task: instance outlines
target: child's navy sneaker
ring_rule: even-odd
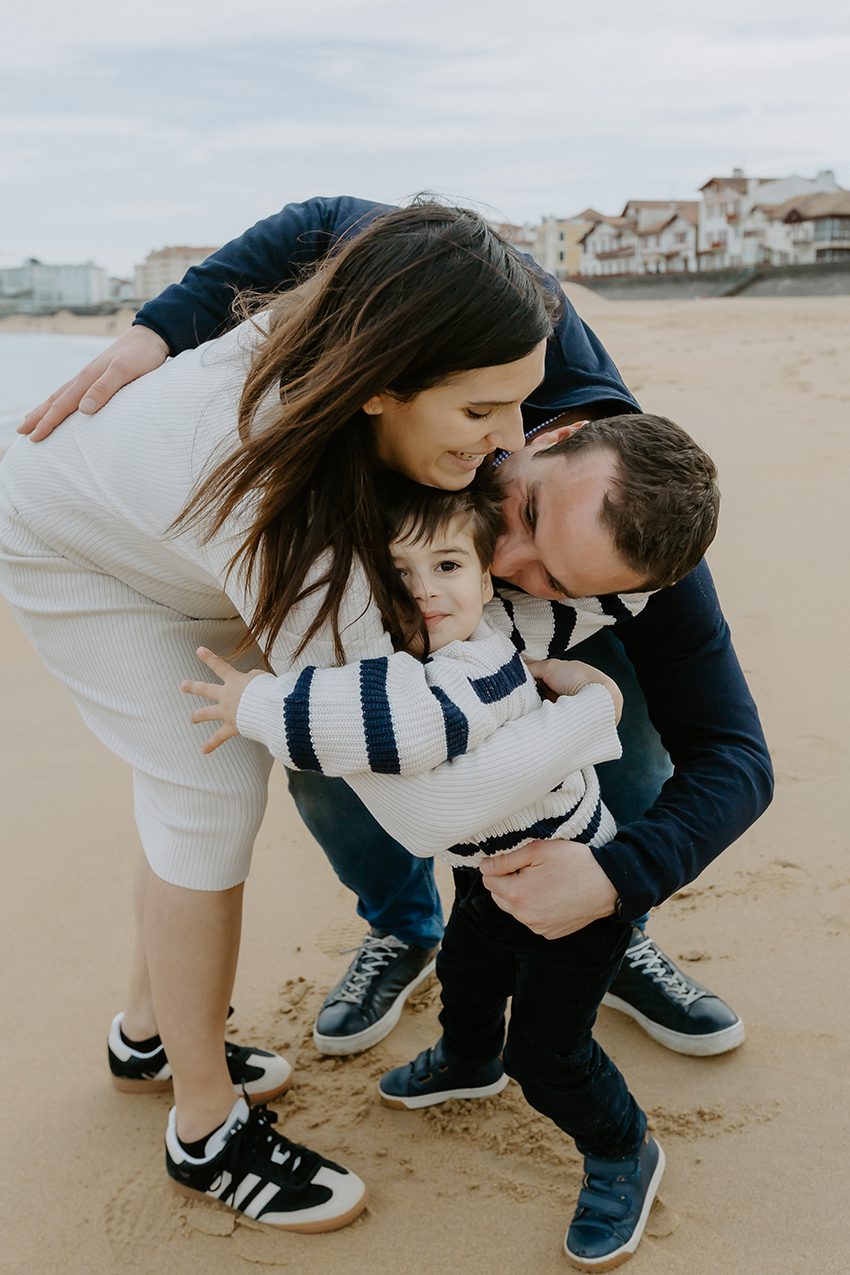
[[[113,1085],[124,1093],[153,1093],[170,1089],[172,1085],[172,1073],[162,1044],[146,1052],[139,1051],[122,1036],[123,1014],[118,1013],[112,1023],[108,1040],[108,1056]],[[283,1093],[292,1084],[292,1067],[286,1059],[274,1053],[225,1041],[224,1046],[228,1069],[235,1088],[246,1093],[252,1101],[267,1102]]]
[[[166,1167],[175,1191],[192,1199],[201,1198],[262,1223],[284,1230],[304,1232],[325,1232],[344,1226],[362,1211],[366,1203],[366,1189],[360,1178],[337,1164],[283,1137],[272,1128],[278,1116],[263,1105],[250,1107],[242,1097],[235,1104],[226,1122],[207,1139],[204,1158],[190,1156],[179,1140],[176,1129],[176,1108],[170,1111],[166,1139]]]
[[[397,1108],[416,1109],[438,1104],[453,1099],[474,1099],[492,1096],[502,1091],[509,1082],[499,1059],[480,1064],[450,1063],[445,1056],[442,1037],[434,1046],[423,1051],[411,1062],[386,1072],[379,1082],[379,1095],[384,1104]]]
[[[665,1163],[664,1153],[654,1138],[648,1135],[636,1156],[627,1159],[611,1160],[588,1156],[584,1157],[584,1184],[579,1194],[577,1207],[564,1242],[565,1253],[575,1267],[590,1271],[608,1271],[628,1260],[638,1247],[664,1171]]]

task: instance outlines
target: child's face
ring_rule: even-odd
[[[468,639],[480,622],[484,604],[492,598],[493,590],[489,572],[481,567],[471,535],[462,520],[455,519],[438,532],[434,540],[411,541],[403,536],[392,542],[390,548],[394,562],[404,583],[418,603],[428,629],[431,651],[437,651],[452,641]]]

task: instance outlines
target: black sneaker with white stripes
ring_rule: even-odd
[[[170,1111],[166,1136],[166,1167],[174,1190],[191,1199],[203,1199],[264,1224],[289,1231],[320,1232],[338,1229],[354,1219],[366,1205],[366,1189],[361,1179],[341,1166],[283,1137],[273,1128],[278,1116],[263,1105],[249,1107],[244,1098],[238,1099],[223,1126],[208,1137],[204,1159],[189,1156],[176,1134],[176,1108]]]
[[[108,1040],[108,1056],[113,1085],[123,1093],[153,1093],[170,1089],[172,1085],[172,1073],[162,1044],[145,1052],[140,1051],[122,1035],[123,1014],[119,1013],[112,1022]],[[289,1088],[292,1082],[292,1067],[286,1059],[272,1052],[225,1041],[224,1046],[228,1069],[235,1088],[246,1093],[252,1101],[262,1102],[269,1101]]]
[[[405,1002],[409,995],[433,973],[437,948],[425,948],[406,943],[394,936],[372,930],[364,939],[344,976],[326,997],[317,1018],[313,1034],[314,1044],[319,1052],[326,1055],[349,1055],[366,1050],[385,1038],[398,1023]]]
[[[685,974],[640,927],[635,926],[621,966],[608,992],[603,999],[603,1004],[631,1017],[656,1041],[675,1052],[692,1056],[713,1056],[737,1048],[745,1038],[744,1024],[735,1011],[718,996]]]

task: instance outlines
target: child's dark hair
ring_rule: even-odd
[[[469,531],[482,572],[488,570],[495,552],[496,542],[504,527],[500,495],[490,473],[478,473],[473,484],[460,490],[452,491],[427,487],[394,473],[387,473],[377,487],[387,542],[400,539],[418,543],[432,540],[454,520],[461,520]],[[399,649],[408,649],[416,638],[424,639],[425,654],[428,650],[428,634],[419,608],[408,594],[409,606],[399,606],[396,621],[390,628],[394,644]]]

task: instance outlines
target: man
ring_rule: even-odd
[[[707,567],[704,562],[681,581],[656,593],[639,617],[619,616],[615,627],[570,652],[611,674],[623,689],[627,708],[620,725],[624,759],[599,768],[603,797],[621,826],[616,838],[597,851],[571,842],[537,842],[485,865],[485,881],[496,902],[536,932],[554,939],[615,911],[633,922],[632,941],[605,1003],[633,1017],[655,1040],[681,1053],[709,1056],[734,1048],[744,1039],[743,1023],[728,1005],[679,970],[645,933],[645,913],[695,876],[762,813],[772,796],[772,772],[758,716],[738,664]],[[322,1053],[347,1054],[369,1048],[391,1032],[411,991],[429,976],[442,932],[442,915],[430,861],[414,858],[373,819],[344,782],[305,772],[290,774],[290,788],[299,811],[342,881],[354,891],[370,932],[319,1013],[313,1037]],[[620,562],[605,515],[615,482],[605,470],[583,475],[581,487],[566,482],[561,467],[551,464],[544,482],[530,480],[534,450],[579,420],[639,409],[602,346],[564,298],[562,315],[548,348],[545,379],[522,409],[528,447],[501,462],[507,524],[494,561],[495,574],[530,593],[551,598],[575,596],[587,560],[613,572],[610,594],[627,590],[614,579]],[[141,310],[131,331],[27,418],[21,429],[38,441],[73,410],[96,411],[118,388],[174,354],[203,342],[229,324],[234,289],[272,290],[296,281],[300,271],[385,210],[384,206],[341,196],[288,206],[226,246]]]

